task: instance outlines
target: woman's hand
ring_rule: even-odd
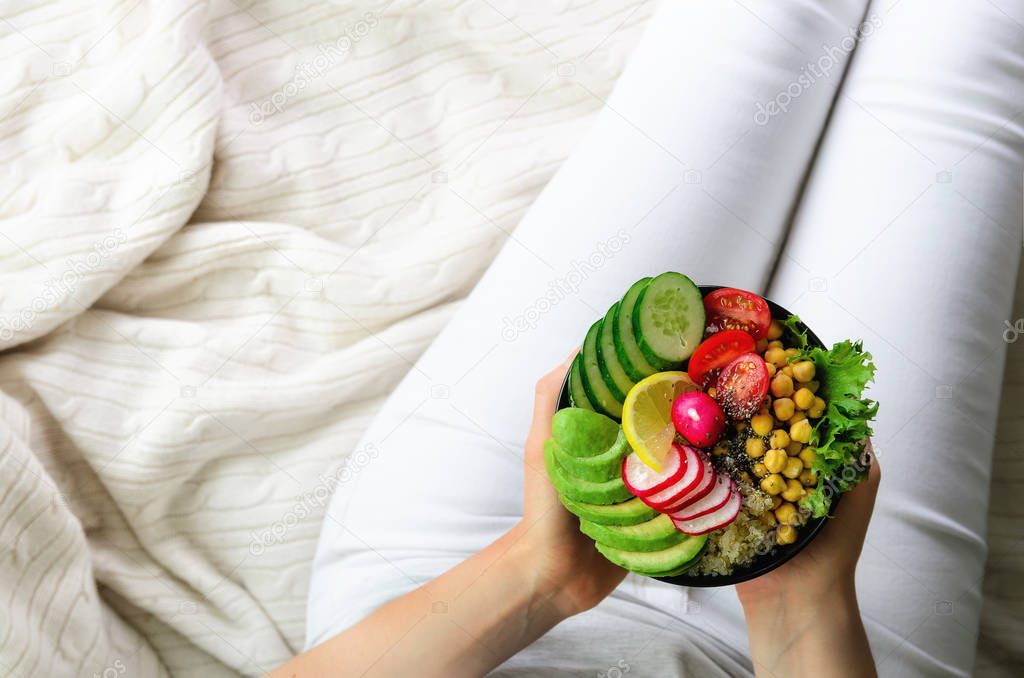
[[[843,497],[830,524],[811,544],[790,561],[769,573],[735,587],[746,616],[752,657],[756,670],[771,675],[870,676],[875,672],[856,601],[854,575],[872,512],[880,478],[879,465],[869,443],[867,449],[871,462],[867,478]]]
[[[554,593],[553,601],[566,616],[590,609],[608,595],[624,578],[626,571],[607,561],[596,549],[593,542],[579,531],[579,520],[563,507],[546,471],[542,445],[551,435],[551,421],[557,405],[560,388],[573,356],[543,378],[537,383],[532,425],[526,441],[524,453],[524,513],[522,521],[512,532],[532,551],[541,585]]]

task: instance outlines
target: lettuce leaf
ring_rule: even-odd
[[[789,360],[811,360],[816,367],[816,378],[820,384],[818,393],[826,402],[825,413],[813,427],[809,445],[818,450],[813,469],[818,474],[818,484],[800,503],[815,517],[827,515],[834,496],[850,490],[866,476],[868,467],[862,458],[866,441],[873,434],[869,423],[877,417],[878,403],[863,396],[866,387],[874,379],[875,369],[871,354],[865,351],[860,341],[841,341],[828,350],[810,345],[805,328],[797,316],[792,315],[783,322],[791,344],[799,348],[799,353]]]

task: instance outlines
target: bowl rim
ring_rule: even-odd
[[[810,519],[799,531],[797,540],[791,544],[782,546],[776,545],[767,553],[756,556],[752,562],[747,565],[735,568],[729,575],[700,575],[684,573],[671,577],[653,579],[679,586],[704,588],[728,586],[752,580],[777,568],[791,559],[806,547],[823,529],[834,513],[842,495],[837,493],[833,495],[828,515]],[[772,319],[785,319],[794,314],[781,305],[762,295],[771,310]],[[556,411],[571,407],[568,390],[568,372],[562,382]],[[821,348],[827,348],[815,332],[800,319],[799,326],[806,331],[809,345]],[[718,285],[698,285],[702,297],[713,291],[727,287]]]

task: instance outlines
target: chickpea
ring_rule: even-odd
[[[817,393],[820,387],[820,382],[815,380],[812,380],[803,385],[813,393]]]
[[[813,362],[806,360],[802,360],[791,364],[793,369],[795,378],[799,381],[804,382],[808,382],[814,379],[816,372],[815,366]]]
[[[783,468],[785,468],[785,460],[789,458],[785,456],[785,451],[781,450],[770,450],[765,453],[764,464],[769,473],[781,473]]]
[[[751,418],[750,424],[754,432],[759,436],[763,436],[769,434],[773,427],[773,420],[771,414],[757,414]]]
[[[776,534],[776,540],[779,545],[786,545],[794,543],[797,537],[797,529],[789,525],[780,525]]]
[[[762,522],[769,527],[775,527],[778,523],[777,519],[773,512],[766,512],[759,517]]]
[[[792,440],[796,440],[802,443],[808,443],[812,432],[810,423],[806,420],[801,420],[791,425],[789,435]]]
[[[806,410],[810,408],[813,403],[815,396],[808,388],[802,387],[795,392],[793,396],[794,402],[799,409]]]
[[[784,463],[784,467],[781,472],[784,477],[791,479],[797,479],[803,471],[803,465],[801,460],[796,457],[787,457]]]
[[[760,438],[752,437],[745,440],[745,451],[749,458],[756,459],[761,458],[765,453],[765,448],[764,441]]]
[[[777,373],[771,382],[770,388],[771,394],[777,398],[786,398],[794,393],[794,386],[792,378],[785,374],[784,367],[781,373]]]
[[[779,368],[783,367],[787,363],[785,353],[780,347],[771,347],[765,352],[764,357],[765,361],[774,365]]]
[[[711,387],[707,389],[707,394],[713,398],[715,398],[717,394],[717,390],[715,387]],[[807,408],[803,408],[801,409],[805,409]]]
[[[786,483],[782,476],[778,474],[770,474],[761,480],[760,484],[760,488],[767,493],[771,495],[778,495],[787,489]]]
[[[778,339],[782,336],[783,332],[783,328],[780,322],[776,320],[772,320],[769,328],[767,334],[767,338],[770,340],[774,340]]]
[[[763,354],[767,350],[768,346],[768,341],[766,337],[756,341],[755,347],[755,351],[760,354]]]
[[[775,348],[784,349],[782,341],[778,339],[770,340],[767,345],[768,348]]]
[[[819,418],[823,415],[826,405],[824,400],[819,397],[815,397],[811,406],[808,410],[808,416],[813,419]]]
[[[748,471],[743,471],[740,475],[740,479],[744,482],[749,484],[753,482],[753,479]]]
[[[791,357],[795,356],[799,354],[799,350],[795,348],[788,348],[784,350],[787,357]]]
[[[784,501],[778,496],[772,496],[772,509],[774,510],[778,508]]]
[[[769,473],[781,473],[785,467],[788,458],[784,450],[772,449],[764,454],[763,464]]]
[[[785,430],[777,429],[772,432],[769,440],[769,444],[772,449],[783,449],[791,442],[788,434]]]
[[[766,396],[766,397],[759,408],[757,414],[762,415],[770,415],[771,412],[770,407],[770,396]]]
[[[797,509],[794,504],[787,502],[783,502],[774,512],[774,514],[779,523],[785,525],[797,525],[799,519]]]
[[[713,455],[719,457],[724,456],[728,454],[728,446],[722,443],[717,443],[712,451]]]
[[[759,477],[763,477],[768,474],[766,466],[760,462],[756,462],[753,466],[754,473]]]
[[[803,464],[806,469],[811,469],[816,458],[816,453],[814,449],[810,447],[806,447],[798,455]]]
[[[799,474],[799,479],[802,484],[807,487],[812,487],[817,485],[817,477],[815,472],[810,469],[805,469]]]
[[[738,432],[742,432],[746,426],[746,422],[740,421],[738,421],[734,423],[734,430]]]
[[[777,398],[772,405],[776,418],[782,422],[786,421],[793,416],[795,409],[793,401],[789,398]]]
[[[793,416],[790,417],[788,421],[791,425],[799,421],[806,420],[807,416],[805,412],[800,411],[796,411]]]
[[[792,439],[790,443],[786,448],[787,455],[791,457],[799,455],[803,448],[803,444],[798,441],[792,441]]]
[[[766,362],[766,368],[768,372],[770,378],[773,378],[777,372],[777,368],[774,363]]]
[[[802,484],[797,479],[789,479],[785,481],[785,488],[779,492],[784,499],[791,502],[796,502],[802,497],[805,492]],[[783,476],[778,476],[781,480]],[[774,476],[769,476],[770,478]]]

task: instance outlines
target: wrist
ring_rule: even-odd
[[[571,568],[559,561],[553,562],[548,552],[548,544],[538,542],[543,539],[536,530],[531,530],[529,525],[519,523],[504,537],[510,541],[507,554],[517,574],[517,578],[524,591],[528,592],[532,605],[546,608],[558,617],[556,623],[581,612],[578,603],[567,594]]]

